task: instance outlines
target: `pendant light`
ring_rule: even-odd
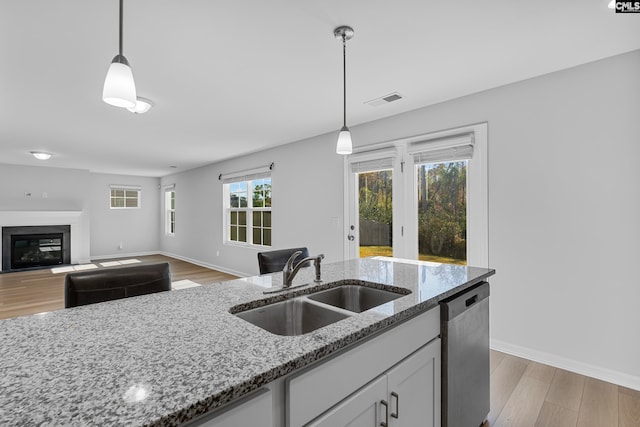
[[[352,143],[350,131],[346,124],[346,41],[351,39],[354,35],[354,29],[348,26],[341,26],[334,29],[334,36],[342,40],[343,48],[343,126],[339,132],[336,150],[337,154],[347,155],[352,153]]]
[[[137,98],[135,84],[129,63],[122,53],[123,40],[123,0],[119,0],[120,7],[119,18],[119,53],[114,58],[108,70],[103,89],[103,101],[113,106],[127,108],[133,108],[136,104]]]

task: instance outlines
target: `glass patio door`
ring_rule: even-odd
[[[359,240],[359,257],[364,257],[378,255],[393,256],[393,211],[392,207],[393,197],[392,184],[394,172],[390,169],[384,170],[358,173],[358,214],[357,225]]]
[[[417,197],[418,243],[418,260],[458,264],[465,265],[467,261],[467,160],[432,163],[420,163],[415,166]]]
[[[394,191],[397,186],[394,176],[394,170],[396,166],[396,153],[394,149],[387,149],[352,155],[349,159],[348,225],[347,244],[347,250],[348,258],[355,258],[371,256],[398,256],[393,243],[397,241],[394,223],[394,207],[398,202],[398,198]]]

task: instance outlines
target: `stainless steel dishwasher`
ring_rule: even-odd
[[[441,302],[442,368],[442,427],[478,427],[485,421],[490,410],[489,312],[489,283],[482,282]]]

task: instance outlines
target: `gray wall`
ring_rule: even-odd
[[[162,236],[161,248],[164,252],[205,265],[240,275],[258,274],[257,255],[258,250],[223,244],[222,182],[218,180],[219,174],[231,173],[267,165],[273,162],[275,166],[272,172],[272,201],[273,249],[297,246],[308,246],[311,254],[324,253],[327,261],[338,261],[343,259],[342,234],[343,157],[335,155],[333,136],[325,136],[279,147],[263,152],[208,166],[163,178],[162,185],[175,184],[176,198],[176,236]]]
[[[89,191],[90,174],[88,170],[66,169],[36,166],[25,166],[0,164],[0,210],[17,211],[80,211],[89,209],[89,202],[86,196]],[[25,193],[31,193],[30,197],[25,196]]]
[[[640,78],[640,50],[634,52],[495,89],[352,128],[355,143],[364,145],[482,122],[489,123],[489,263],[498,271],[492,282],[491,323],[492,344],[496,348],[640,389],[640,345],[635,329],[640,322],[640,292],[634,266],[640,258],[640,168],[636,165],[640,155]],[[221,187],[216,175],[274,162],[274,246],[279,247],[308,244],[312,253],[325,252],[331,261],[342,258],[343,160],[334,153],[335,137],[333,133],[166,178],[163,183],[177,183],[177,236],[162,239],[161,250],[231,271],[253,274],[257,272],[255,251],[222,245]]]
[[[133,254],[157,253],[160,245],[160,201],[159,178],[153,178],[91,173],[91,189],[90,193],[91,207],[91,222],[90,226],[91,244],[91,258],[105,258],[123,256]],[[110,184],[121,185],[141,185],[141,203],[139,209],[110,209]]]

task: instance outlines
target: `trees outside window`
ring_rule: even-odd
[[[447,259],[447,261],[466,265],[467,198],[467,161],[457,161],[416,165],[418,181],[418,242],[419,258],[425,260]]]

